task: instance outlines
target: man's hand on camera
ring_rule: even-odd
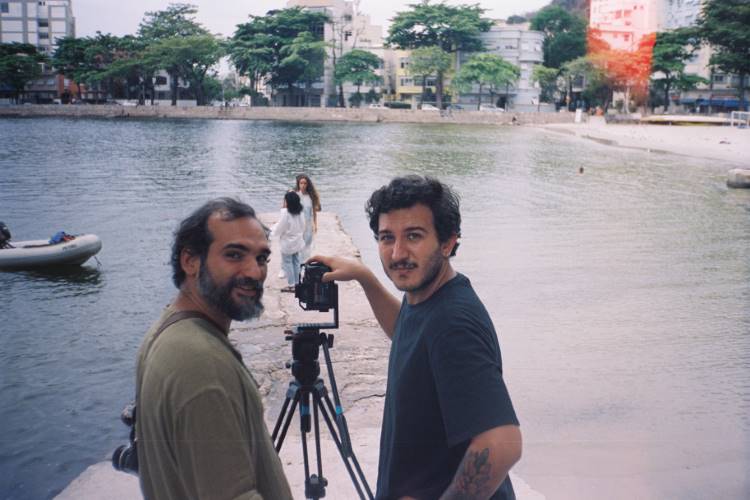
[[[306,263],[314,262],[318,262],[330,267],[332,271],[325,273],[322,278],[322,282],[339,281],[347,281],[356,280],[361,282],[363,277],[370,271],[361,261],[353,259],[340,257],[315,255],[309,259]]]

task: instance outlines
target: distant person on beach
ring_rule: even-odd
[[[265,424],[261,396],[256,382],[227,337],[232,320],[240,321],[258,317],[264,309],[261,301],[270,252],[267,230],[258,219],[250,206],[230,198],[219,198],[206,203],[181,222],[174,239],[171,258],[173,282],[180,291],[146,335],[138,354],[136,387],[137,403],[136,429],[140,484],[145,499],[230,498],[292,499],[291,491]]]
[[[370,226],[376,238],[384,271],[396,287],[405,293],[402,301],[394,297],[361,261],[338,257],[316,256],[311,258],[333,268],[322,280],[357,280],[363,288],[377,320],[392,342],[381,436],[377,491],[377,499],[414,498],[474,498],[511,499],[516,498],[507,472],[521,457],[522,439],[518,421],[503,376],[499,342],[491,319],[467,278],[453,269],[450,260],[459,245],[461,219],[458,196],[446,185],[430,177],[409,176],[396,178],[373,193],[366,206]]]
[[[309,176],[305,174],[296,175],[296,184],[295,189],[301,200],[304,211],[306,226],[304,237],[305,246],[301,253],[303,262],[310,257],[313,239],[314,235],[317,231],[317,212],[321,211],[320,197]]]
[[[285,193],[284,206],[281,211],[281,218],[272,231],[271,238],[278,237],[280,241],[280,247],[282,259],[281,265],[289,285],[281,290],[285,292],[294,292],[294,286],[299,280],[300,275],[301,253],[305,246],[304,236],[306,228],[306,223],[303,213],[303,206],[297,193],[293,191]]]

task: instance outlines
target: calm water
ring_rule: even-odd
[[[132,396],[134,356],[143,333],[174,293],[169,281],[168,250],[175,223],[208,197],[238,195],[261,211],[275,211],[294,174],[308,171],[322,192],[323,209],[338,212],[368,264],[378,264],[363,212],[366,196],[394,175],[413,172],[437,175],[463,194],[464,239],[454,266],[469,275],[491,312],[500,333],[507,379],[524,429],[525,456],[515,470],[530,485],[550,498],[748,498],[750,459],[750,191],[726,190],[724,164],[622,151],[527,129],[404,125],[300,124],[217,121],[0,120],[0,217],[18,239],[45,238],[59,230],[97,233],[105,243],[98,260],[75,274],[0,273],[0,497],[32,500],[54,496],[88,466],[104,459],[127,435],[117,417],[123,403]]]

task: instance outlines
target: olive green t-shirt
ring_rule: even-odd
[[[291,499],[290,488],[264,422],[262,402],[256,383],[223,332],[213,323],[201,318],[184,319],[169,326],[152,342],[155,333],[174,310],[170,306],[147,334],[138,354],[137,379],[138,402],[136,430],[137,434],[140,483],[145,499],[253,499]]]

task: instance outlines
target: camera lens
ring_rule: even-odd
[[[138,462],[136,449],[129,445],[122,445],[114,450],[112,457],[112,464],[114,468],[119,471],[133,473],[138,473]]]

